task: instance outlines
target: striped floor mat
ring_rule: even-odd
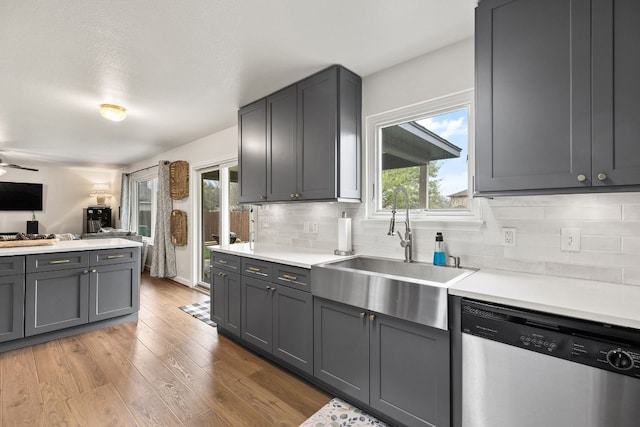
[[[206,301],[178,307],[182,310],[196,318],[213,327],[218,325],[210,319],[210,301]]]

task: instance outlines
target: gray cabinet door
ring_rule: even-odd
[[[591,99],[590,0],[482,0],[476,10],[476,171],[475,191],[482,192],[513,190],[566,188],[589,186],[591,173]],[[584,175],[586,179],[579,182],[579,175]]]
[[[89,321],[92,322],[129,314],[139,311],[139,279],[140,275],[137,261],[128,263],[100,266],[92,268],[90,277],[89,298]],[[137,256],[133,258],[137,260]]]
[[[26,290],[25,303],[25,337],[88,323],[89,301],[89,285],[90,275],[88,269],[70,269],[68,270],[42,272],[26,274],[25,286]]]
[[[298,108],[298,151],[297,155],[298,169],[298,184],[300,199],[310,200],[335,198],[337,193],[337,164],[336,160],[337,146],[337,128],[338,124],[337,107],[337,73],[334,67],[314,75],[302,81],[297,84]]]
[[[296,86],[292,85],[268,97],[266,101],[267,111],[267,200],[272,201],[286,201],[295,200],[295,196],[298,192],[297,185],[297,169],[296,106]]]
[[[273,291],[273,344],[272,349],[273,355],[291,365],[313,376],[313,312],[312,295],[307,292],[289,288],[285,286],[275,285],[275,291]]]
[[[266,151],[267,147],[266,140],[266,99],[261,99],[239,110],[238,114],[239,150],[238,156],[239,164],[239,201],[243,203],[262,202],[266,201]]]
[[[637,53],[640,42],[640,3],[636,0],[618,0],[614,1],[593,1],[593,8],[593,162],[591,181],[594,186],[627,185],[640,185],[640,145],[637,140],[640,133],[640,122],[637,117],[637,103],[640,96],[640,84],[638,80],[640,73],[640,58]]]
[[[212,290],[210,303],[211,305],[211,319],[217,323],[218,327],[236,336],[240,337],[241,313],[241,296],[240,275],[216,268],[212,268]]]
[[[450,426],[449,337],[448,332],[377,314],[371,324],[371,378],[370,405],[406,425],[419,426]]]
[[[350,396],[368,404],[369,400],[369,323],[364,310],[350,306],[314,297],[314,376]]]
[[[226,328],[226,323],[225,321],[226,313],[225,307],[226,303],[226,281],[224,277],[228,273],[217,268],[212,268],[212,276],[210,306],[210,312],[211,320],[217,323],[219,328]]]
[[[25,291],[24,274],[7,276],[0,274],[0,342],[8,341],[24,337],[24,297]]]
[[[272,353],[272,344],[273,328],[272,324],[273,312],[273,298],[272,294],[275,290],[275,286],[267,282],[249,277],[242,277],[242,314],[241,337],[244,340],[269,353]]]

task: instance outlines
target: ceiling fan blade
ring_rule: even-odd
[[[0,161],[0,167],[3,168],[12,168],[25,170],[37,172],[39,170],[37,169],[25,167],[19,165],[6,163]]]

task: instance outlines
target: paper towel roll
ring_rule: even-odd
[[[351,236],[351,218],[342,217],[338,219],[338,251],[346,252],[351,251],[352,247]]]

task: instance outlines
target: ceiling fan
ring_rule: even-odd
[[[4,163],[0,158],[0,175],[7,171],[2,172],[4,168],[10,168],[19,169],[37,172],[38,170],[39,169],[30,168],[21,166],[16,164],[6,163]]]

